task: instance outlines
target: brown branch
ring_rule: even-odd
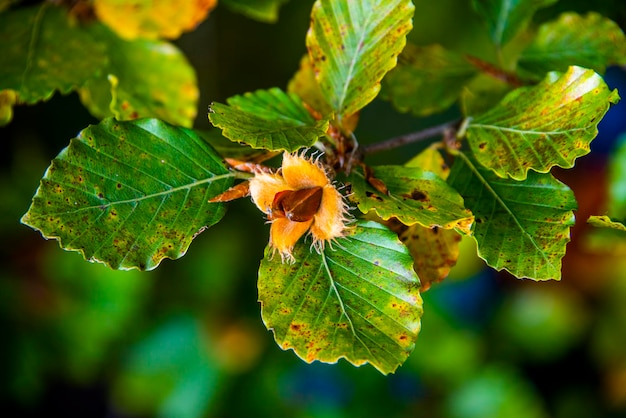
[[[451,121],[419,131],[395,137],[376,143],[365,146],[363,152],[365,155],[388,150],[402,146],[407,144],[414,143],[429,139],[438,136],[443,135],[448,131],[455,128],[460,122],[460,120],[454,120],[456,121]]]
[[[465,59],[471,64],[484,73],[490,76],[507,83],[515,87],[520,87],[526,84],[515,74],[504,70],[490,63],[473,56],[465,55]]]

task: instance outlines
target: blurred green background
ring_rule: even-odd
[[[0,130],[3,148],[0,176],[0,258],[0,325],[3,332],[0,360],[0,412],[2,416],[135,417],[431,417],[469,418],[510,417],[626,417],[626,252],[620,247],[608,252],[590,244],[590,230],[584,222],[588,215],[603,213],[607,194],[607,163],[626,129],[626,111],[623,104],[613,107],[601,125],[592,154],[579,160],[575,169],[554,173],[574,189],[579,202],[578,221],[564,261],[563,281],[550,283],[525,282],[483,267],[470,240],[464,241],[461,260],[448,279],[425,293],[422,329],[414,354],[394,375],[385,377],[369,366],[305,364],[291,352],[282,352],[261,322],[256,293],[256,271],[269,235],[261,214],[247,200],[234,202],[224,220],[198,237],[182,260],[166,261],[154,272],[118,272],[86,262],[77,253],[68,253],[19,222],[49,162],[83,127],[95,122],[72,93],[32,107],[16,107],[14,122]],[[219,6],[199,28],[176,41],[197,70],[201,94],[196,128],[210,129],[206,116],[208,103],[253,90],[275,86],[285,87],[306,50],[304,43],[312,0],[291,0],[282,7],[278,24],[258,23]],[[416,12],[411,40],[421,44],[438,43],[459,51],[484,54],[487,36],[467,0],[415,0]],[[457,109],[424,120],[396,114],[388,104],[377,100],[363,111],[356,137],[364,144],[426,127],[457,116]],[[626,4],[621,0],[585,1],[563,0],[537,14],[536,21],[551,19],[564,10],[597,10],[626,28]],[[607,74],[608,85],[626,90],[626,71],[612,67]],[[407,149],[377,155],[371,162],[401,163],[406,159]]]

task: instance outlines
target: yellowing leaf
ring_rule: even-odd
[[[331,106],[327,103],[316,79],[314,71],[309,56],[305,55],[301,60],[299,69],[293,76],[288,85],[288,93],[294,93],[300,97],[305,105],[319,117],[327,116],[333,113]],[[360,114],[356,113],[343,121],[343,128],[349,131],[354,131],[358,123],[359,115]]]
[[[94,0],[94,7],[97,17],[122,37],[128,39],[145,38],[150,39],[165,38],[174,39],[179,37],[184,32],[192,30],[207,17],[209,11],[216,6],[218,0],[190,0],[186,1],[166,0]]]
[[[13,114],[13,106],[16,101],[16,92],[12,90],[2,90],[0,93],[0,126],[3,126],[7,124],[12,120]]]
[[[566,73],[550,72],[541,83],[535,86],[519,88],[508,94],[499,104],[488,111],[470,120],[467,130],[467,140],[477,160],[501,177],[509,176],[517,180],[524,180],[529,169],[544,173],[549,171],[554,165],[570,169],[577,158],[590,152],[590,143],[597,134],[597,125],[609,108],[610,104],[618,101],[619,97],[616,90],[611,91],[601,77],[593,71],[579,67],[570,67]]]
[[[447,277],[451,269],[456,263],[459,256],[459,244],[462,238],[460,234],[454,230],[435,227],[428,228],[418,224],[407,226],[394,219],[384,223],[398,234],[399,239],[405,244],[414,260],[414,269],[418,275],[422,284],[421,291],[423,292],[429,289],[432,283],[440,282]]]
[[[604,228],[608,228],[620,231],[626,232],[626,227],[623,222],[613,220],[608,216],[590,216],[587,222],[591,225],[595,227]]]
[[[397,218],[406,225],[419,224],[426,227],[438,226],[447,229],[456,229],[465,233],[469,233],[474,219],[470,211],[465,208],[462,198],[457,191],[447,185],[445,181],[434,173],[423,170],[417,167],[378,166],[373,168],[373,175],[387,187],[388,193],[382,193],[367,183],[361,173],[355,170],[350,177],[353,193],[350,198],[357,202],[359,210],[365,213],[374,210],[382,219],[387,220],[393,217]]]
[[[440,177],[445,180],[448,175],[450,170],[438,149],[437,148],[435,143],[418,154],[405,164],[406,167],[418,167],[425,171],[428,171],[436,174]]]

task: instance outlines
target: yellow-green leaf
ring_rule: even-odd
[[[626,232],[626,225],[622,222],[613,220],[608,216],[590,216],[587,222],[591,225],[595,227],[608,228],[620,231]]]
[[[78,251],[88,260],[102,262],[115,269],[153,269],[165,258],[175,259],[183,256],[194,237],[208,227],[219,221],[226,211],[223,204],[208,203],[209,199],[228,189],[233,184],[233,176],[213,149],[192,130],[175,127],[154,119],[123,122],[107,119],[98,124],[84,129],[54,160],[46,172],[29,210],[22,218],[22,222],[41,232],[44,237],[58,240],[61,247],[67,250]]]
[[[381,96],[391,101],[397,109],[403,112],[409,111],[418,116],[424,116],[443,111],[453,105],[457,100],[464,86],[477,74],[478,70],[472,65],[460,54],[445,49],[439,45],[432,45],[424,47],[418,46],[408,43],[399,57],[398,65],[383,79]]]
[[[433,144],[426,148],[410,160],[404,165],[407,167],[419,167],[420,169],[434,173],[438,176],[445,180],[448,175],[450,170],[439,150],[437,144]]]
[[[573,211],[578,207],[573,192],[565,185],[557,180],[550,173],[544,174],[529,172],[526,180],[518,181],[508,178],[501,178],[479,164],[469,155],[461,153],[457,156],[447,182],[463,196],[466,205],[473,213],[476,218],[471,230],[477,242],[479,255],[492,267],[498,270],[505,269],[519,278],[530,278],[536,280],[559,280],[561,276],[561,260],[565,253],[567,243],[570,239],[570,230],[575,220]]]
[[[568,168],[572,167],[576,158],[586,154],[590,151],[590,143],[597,134],[597,126],[611,104],[619,101],[617,90],[611,91],[601,77],[593,71],[578,67],[571,67],[566,73],[550,72],[542,82],[535,86],[518,88],[510,93],[496,106],[484,113],[471,119],[466,132],[468,142],[477,160],[501,177],[509,176],[514,179],[521,180],[525,178],[529,169],[544,173],[549,171],[554,166]]]
[[[338,239],[331,249],[328,245],[320,254],[311,250],[310,244],[301,241],[294,247],[295,264],[282,264],[280,257],[272,257],[272,250],[268,248],[260,267],[258,285],[262,318],[267,328],[272,330],[276,341],[282,349],[291,349],[306,362],[319,361],[333,364],[342,358],[357,366],[369,363],[385,374],[395,371],[406,359],[414,347],[419,330],[422,311],[422,300],[419,292],[420,282],[413,269],[411,257],[392,231],[375,222],[358,222],[353,235]]]
[[[378,190],[368,183],[360,172],[355,170],[349,179],[352,185],[352,192],[351,199],[357,203],[359,209],[364,213],[374,210],[384,221],[394,217],[406,225],[419,224],[426,227],[437,226],[446,229],[456,229],[465,233],[469,233],[473,220],[472,214],[464,205],[463,198],[441,178],[432,172],[425,171],[418,167],[382,166],[372,167],[374,177],[383,183],[388,189],[387,193]]]
[[[570,66],[575,65],[591,69],[601,74],[605,71],[606,67],[611,64],[626,64],[626,37],[621,29],[615,22],[593,11],[583,16],[576,13],[570,12],[561,15],[557,20],[545,23],[540,28],[531,45],[522,52],[518,62],[518,69],[521,74],[541,79],[548,71],[565,71]]]
[[[412,27],[413,5],[410,0],[317,0],[313,7],[311,18],[311,23],[306,42],[314,69],[323,94],[340,121],[352,115],[369,103],[380,91],[380,81],[387,72],[396,65],[398,55],[404,47],[406,35]]]
[[[196,115],[199,94],[195,72],[181,51],[171,43],[155,40],[140,40],[129,41],[120,38],[103,25],[95,24],[88,29],[89,33],[103,45],[109,60],[99,77],[91,79],[79,91],[81,100],[92,114],[100,118],[114,116],[119,120],[129,120],[148,117],[158,118],[179,126],[191,127]]]

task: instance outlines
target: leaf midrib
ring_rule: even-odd
[[[98,205],[86,206],[80,207],[75,210],[71,210],[53,213],[47,212],[44,217],[49,216],[73,214],[78,213],[85,210],[102,209],[118,205],[133,203],[139,202],[143,200],[150,199],[161,196],[169,195],[184,190],[189,190],[204,184],[236,176],[235,172],[230,172],[225,174],[214,176],[170,189],[154,193],[149,194],[136,198],[129,199],[109,202]]]
[[[521,135],[559,135],[571,133],[581,131],[586,131],[590,127],[577,128],[573,128],[564,130],[556,131],[525,130],[511,127],[507,127],[489,124],[472,123],[468,128],[468,131],[474,128],[480,128],[490,130],[509,132]]]
[[[515,215],[492,187],[488,181],[480,174],[478,170],[464,153],[460,152],[458,155],[464,161],[480,182],[495,199],[498,204],[510,215],[521,232],[525,235],[535,248],[537,251],[554,271],[555,267],[550,261],[538,245],[533,237],[526,230]]]

